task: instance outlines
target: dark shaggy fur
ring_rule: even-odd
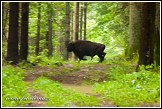
[[[103,52],[105,48],[105,45],[103,44],[92,42],[88,41],[78,40],[79,41],[72,42],[67,45],[67,50],[68,52],[72,52],[73,51],[75,55],[80,59],[78,60],[87,60],[82,58],[84,58],[84,56],[91,56],[92,59],[96,54],[100,59],[99,63],[100,61],[101,63],[104,59],[104,57],[106,54],[107,53]]]

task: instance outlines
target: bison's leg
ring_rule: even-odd
[[[79,64],[81,60],[88,60],[83,58],[83,57],[77,57],[79,58],[78,62]]]
[[[100,59],[99,63],[100,62],[104,61],[104,56],[101,54],[98,55],[98,56]]]
[[[103,51],[102,56],[105,56],[107,54],[104,52]]]
[[[104,61],[104,58],[106,54],[104,51],[102,54],[102,56],[100,56],[100,62]]]
[[[101,47],[100,45],[97,51],[97,54],[100,59],[99,63],[100,62],[104,61],[104,58],[106,54],[107,53],[103,52],[105,48],[105,45],[101,45]]]
[[[104,61],[104,58],[106,54],[104,51],[103,53],[99,54],[98,55],[98,56],[100,59],[99,63],[100,62]]]
[[[86,59],[82,58],[84,59],[81,60],[88,60]]]
[[[80,55],[79,55],[79,57],[78,55],[79,60],[88,60],[83,58],[85,57]]]

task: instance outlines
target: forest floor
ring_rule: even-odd
[[[100,98],[100,95],[98,94],[93,93],[92,88],[92,84],[95,82],[102,82],[106,80],[107,78],[105,71],[109,68],[111,67],[111,65],[97,64],[82,66],[75,66],[72,64],[64,64],[60,66],[52,68],[50,67],[42,67],[36,66],[32,71],[28,71],[25,73],[25,77],[24,80],[28,85],[28,91],[31,96],[34,97],[34,96],[39,97],[43,97],[42,94],[42,92],[40,90],[34,91],[31,86],[33,81],[39,77],[42,76],[48,77],[50,79],[58,82],[62,84],[63,87],[74,90],[78,92],[86,94]],[[31,103],[26,106],[28,107],[47,107],[46,102],[47,101],[32,101]],[[117,107],[110,101],[103,101],[101,107]]]
[[[37,90],[35,91],[32,87],[33,81],[42,76],[45,77],[46,77],[51,80],[59,82],[65,88],[69,89],[74,90],[81,93],[96,97],[97,99],[101,99],[103,97],[99,94],[94,93],[93,89],[93,85],[96,83],[101,83],[110,79],[109,78],[107,71],[113,67],[115,67],[111,64],[103,64],[101,63],[97,64],[92,63],[94,64],[85,64],[87,65],[81,64],[76,64],[78,65],[70,64],[64,64],[57,66],[50,67],[48,66],[41,67],[39,66],[35,66],[32,70],[28,70],[25,74],[25,76],[24,81],[27,83],[28,89],[29,94],[33,97],[43,97],[43,93],[41,90]],[[27,107],[48,107],[47,105],[47,101],[33,101],[29,104],[25,106]],[[111,101],[103,100],[100,107],[119,107],[116,105],[112,103],[114,102]],[[145,103],[139,106],[140,107],[149,107],[150,105]],[[157,107],[160,105],[155,103],[156,104],[152,104],[151,103],[151,107]],[[127,69],[128,73],[133,69]],[[131,68],[135,68],[133,64]]]

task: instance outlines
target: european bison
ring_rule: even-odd
[[[93,42],[89,41],[77,40],[79,41],[72,42],[67,45],[67,50],[68,52],[72,52],[73,51],[75,55],[80,59],[78,60],[86,60],[88,59],[83,59],[85,55],[86,56],[91,56],[92,59],[96,54],[100,59],[99,63],[100,62],[104,61],[104,57],[106,54],[107,53],[103,52],[105,48],[105,45],[103,44]]]

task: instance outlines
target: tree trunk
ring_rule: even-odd
[[[20,42],[21,40],[20,45],[20,59],[23,60],[27,60],[28,52],[28,28],[29,14],[29,2],[24,2],[23,1],[22,6],[21,17],[22,15],[21,24],[21,39]]]
[[[48,10],[47,8],[48,12],[48,32],[49,32],[48,36],[49,34],[48,39],[48,57],[52,56],[53,49],[52,42],[52,25],[53,21],[52,23],[53,11],[51,6],[52,5],[48,3]]]
[[[3,1],[2,3],[2,41],[4,38],[4,30],[5,32],[4,24],[4,20],[5,16],[4,18],[5,12],[5,5],[4,7],[5,3]]]
[[[18,27],[18,37],[19,41],[18,41],[21,45],[21,34],[22,28],[21,30],[22,17],[22,6],[23,8],[22,3],[21,1],[19,4],[19,14]]]
[[[142,35],[140,39],[140,44],[139,55],[139,59],[137,69],[139,65],[149,65],[154,63],[154,55],[153,57],[154,51],[154,41],[153,39],[155,35],[155,13],[156,7],[155,9],[156,4],[152,2],[152,3],[150,2],[146,2],[148,3],[142,3]]]
[[[76,2],[74,4],[74,9],[73,22],[73,41],[79,40],[78,39],[78,28],[79,24],[78,26],[79,22],[79,4],[80,3]]]
[[[66,2],[66,21],[65,32],[66,30],[65,35],[65,47],[66,47],[69,42],[70,38],[70,11],[69,2]],[[65,48],[65,52],[64,60],[68,60],[69,54]]]
[[[156,66],[160,66],[160,3],[156,3],[156,15],[155,22],[156,30],[156,34],[155,38],[156,36],[155,41],[155,57],[154,55],[155,59],[155,62]]]
[[[81,5],[80,11],[81,15],[80,13],[80,40],[82,40],[82,28],[83,16],[83,7]]]
[[[46,34],[46,39],[45,48],[48,49],[48,45],[50,44],[48,44],[49,36],[49,31],[47,29]]]
[[[140,42],[139,39],[141,36],[141,3],[135,2],[131,2],[129,6],[130,6],[129,21],[129,44],[128,53],[128,57],[131,59],[133,59],[134,56],[136,56],[138,51]]]
[[[73,41],[79,40],[78,39],[78,33],[79,19],[79,3],[78,2],[74,2],[74,9],[73,22]],[[73,60],[76,60],[77,58],[73,53],[72,58],[73,56]]]
[[[41,14],[40,16],[41,12],[41,3],[39,3],[38,6],[38,18],[37,27],[37,31],[36,44],[35,54],[38,55],[40,50],[39,49],[40,34],[40,22]]]
[[[9,3],[10,10],[9,13],[9,33],[8,42],[7,51],[7,55],[6,59],[7,61],[11,61],[11,64],[17,64],[18,62],[18,21],[19,7],[19,3],[15,2],[13,2]]]
[[[84,40],[86,40],[86,24],[87,12],[87,3],[85,1],[84,6]]]
[[[73,39],[73,22],[74,24],[73,19],[74,11],[72,9],[71,14],[71,24],[70,28],[71,26],[70,31],[71,32],[70,35],[71,33],[70,38],[71,42]]]
[[[8,35],[8,28],[9,14],[9,10],[8,12],[9,8],[9,3],[3,2],[2,3],[2,40],[6,39],[7,41]]]

